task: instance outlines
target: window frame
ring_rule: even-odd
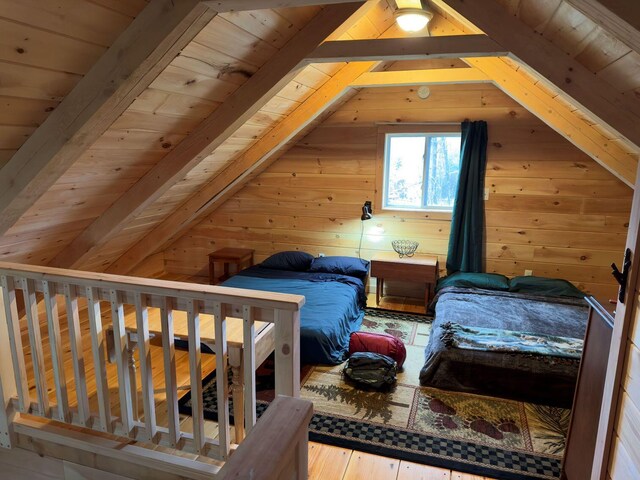
[[[389,158],[387,154],[389,141],[394,136],[414,136],[423,135],[428,137],[433,136],[461,136],[460,124],[422,124],[420,125],[379,125],[378,130],[377,165],[376,172],[376,203],[381,211],[394,212],[405,212],[410,216],[416,216],[434,218],[451,219],[452,208],[446,207],[406,207],[385,204],[387,184],[386,180],[388,171]],[[425,154],[424,163],[424,182],[426,183],[428,171],[429,158]],[[423,186],[423,206],[428,189]]]

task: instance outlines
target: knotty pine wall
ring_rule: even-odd
[[[523,275],[525,269],[531,269],[535,275],[566,278],[603,301],[616,293],[609,266],[612,261],[619,262],[624,249],[632,190],[496,88],[488,84],[433,86],[429,98],[420,101],[413,87],[365,88],[272,165],[260,176],[165,251],[166,270],[174,274],[206,276],[207,253],[223,246],[241,246],[255,248],[257,262],[277,251],[295,249],[330,255],[356,255],[362,225],[360,219],[362,202],[375,199],[378,124],[382,122],[457,122],[467,119],[488,121],[489,138],[486,186],[490,193],[486,206],[486,270],[511,276]],[[374,202],[374,219],[364,223],[363,258],[369,258],[378,251],[391,251],[391,239],[406,238],[420,241],[419,252],[438,255],[444,268],[450,225],[450,215],[439,213],[381,211]]]

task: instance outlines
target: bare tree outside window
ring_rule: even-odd
[[[460,167],[460,133],[411,134],[387,134],[385,146],[385,162],[384,207],[415,210],[438,210],[451,211],[455,199]]]

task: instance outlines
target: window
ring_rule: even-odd
[[[460,133],[442,133],[387,133],[385,137],[384,154],[383,208],[392,209],[451,211],[456,194],[460,165]]]

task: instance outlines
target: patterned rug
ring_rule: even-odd
[[[445,391],[419,386],[418,374],[423,362],[424,348],[428,341],[431,325],[429,317],[368,308],[361,329],[365,331],[389,333],[401,339],[407,347],[407,359],[394,389],[384,392],[366,391],[344,381],[341,371],[343,366],[312,366],[303,368],[301,394],[303,398],[313,401],[315,414],[310,425],[310,440],[387,456],[505,480],[534,479],[555,479],[560,477],[560,467],[570,415],[570,410],[491,397]],[[269,364],[258,370],[259,414],[265,411],[273,395]],[[204,379],[205,418],[216,421],[215,377]],[[190,400],[188,395],[181,400],[180,413],[190,414]]]

